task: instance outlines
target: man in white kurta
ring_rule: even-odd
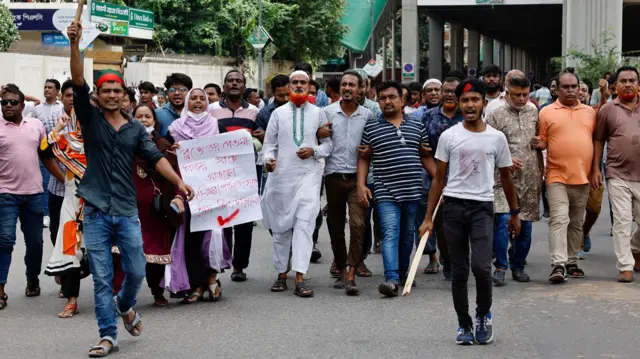
[[[293,294],[303,297],[313,296],[313,291],[307,287],[303,281],[303,274],[308,271],[313,244],[312,236],[316,217],[320,209],[320,193],[322,177],[321,159],[328,156],[333,148],[329,137],[318,141],[316,131],[325,124],[326,120],[323,110],[306,101],[309,79],[305,73],[294,72],[290,79],[291,94],[290,102],[274,110],[267,127],[263,148],[265,165],[270,172],[261,203],[265,226],[273,232],[273,259],[275,268],[279,274],[278,279],[271,289],[275,292],[285,291],[287,287],[286,282],[289,253],[292,252],[292,268],[296,273],[296,287]]]

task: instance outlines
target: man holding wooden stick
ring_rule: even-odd
[[[454,305],[458,317],[459,327],[456,342],[463,345],[469,345],[474,343],[487,344],[492,341],[492,316],[490,311],[492,299],[491,266],[493,246],[493,203],[494,167],[498,167],[505,194],[510,207],[509,230],[514,236],[520,232],[520,221],[515,189],[510,172],[512,164],[507,141],[504,134],[484,124],[481,115],[487,102],[485,98],[486,90],[483,84],[475,79],[468,79],[458,85],[455,91],[464,120],[441,134],[435,156],[438,161],[435,175],[429,195],[427,214],[420,229],[420,235],[433,230],[433,214],[442,193],[444,204],[443,214],[444,220],[444,228],[452,269],[452,290]],[[473,323],[469,311],[467,284],[470,266],[476,280],[477,300],[476,319],[477,323],[475,336],[473,332]],[[471,245],[471,262],[468,256]],[[445,178],[448,171],[448,182]]]
[[[87,160],[87,169],[76,193],[84,201],[83,220],[84,240],[94,281],[95,311],[101,339],[98,345],[91,347],[89,357],[104,357],[117,350],[117,314],[122,317],[126,330],[133,336],[141,336],[143,329],[142,322],[139,315],[133,308],[136,303],[136,297],[145,276],[145,264],[132,169],[135,157],[141,158],[177,187],[183,198],[193,199],[193,189],[185,184],[150,139],[141,123],[132,119],[121,107],[125,92],[125,86],[121,74],[113,72],[105,73],[97,79],[98,106],[94,107],[90,102],[89,87],[84,78],[83,62],[79,48],[82,29],[78,14],[67,30],[71,48],[70,66],[73,85],[74,109],[77,119],[81,126]],[[112,243],[118,246],[125,275],[121,290],[114,299],[112,292],[112,279],[114,275],[111,251]]]

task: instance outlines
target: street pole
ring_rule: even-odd
[[[258,90],[260,91],[262,88],[262,70],[263,65],[262,52],[262,48],[258,48]],[[261,29],[262,25],[262,0],[258,0],[259,6],[259,17],[258,21],[259,29]]]
[[[375,61],[375,53],[374,34],[374,30],[375,26],[374,21],[374,6],[375,0],[369,0],[371,4],[370,10],[371,26],[371,35],[370,44],[371,50],[370,48],[371,55],[371,59]]]

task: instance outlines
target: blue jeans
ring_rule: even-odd
[[[42,195],[43,201],[44,216],[49,216],[48,199],[48,189],[47,191],[49,180],[50,182],[50,174],[42,162],[39,162],[40,166],[40,170],[42,175],[43,181],[43,191]]]
[[[117,296],[118,305],[120,312],[124,313],[133,307],[136,303],[136,296],[140,289],[144,278],[146,261],[144,256],[142,238],[138,216],[116,216],[105,213],[88,203],[85,203],[83,226],[84,230],[83,234],[94,284],[94,290],[95,312],[98,323],[101,338],[110,337],[117,341],[117,314],[112,294],[113,262],[111,251],[112,242],[119,247],[121,265],[125,276],[122,288]]]
[[[26,245],[26,250],[24,259],[26,267],[26,276],[28,281],[37,283],[41,268],[43,253],[43,207],[42,194],[24,195],[0,194],[0,284],[6,284],[12,255],[13,248],[16,242],[16,226],[19,218]]]
[[[436,239],[437,234],[434,229],[430,235],[427,242],[425,247],[424,254],[436,254]],[[421,203],[418,207],[416,214],[415,223],[415,228],[417,229],[421,226],[423,222],[426,215],[427,209],[427,205]],[[415,230],[415,245],[417,249],[421,238],[418,230]]]
[[[507,258],[507,254],[510,236],[508,232],[508,221],[510,214],[494,214],[494,225],[493,246],[495,258],[494,265],[496,269],[501,269],[505,270],[509,267]],[[510,266],[511,270],[524,269],[525,262],[531,246],[532,236],[532,222],[521,220],[521,230],[519,235],[513,240],[513,253],[511,256],[511,262]]]
[[[376,209],[379,214],[380,222],[382,233],[382,252],[385,280],[390,283],[399,284],[400,277],[406,277],[409,266],[410,256],[413,249],[415,230],[416,213],[419,205],[419,200],[414,201],[400,202],[385,201],[376,203]]]

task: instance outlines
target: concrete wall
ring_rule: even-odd
[[[43,87],[46,79],[53,78],[62,82],[70,78],[69,57],[61,57],[7,53],[0,53],[0,63],[2,67],[2,71],[0,71],[0,84],[13,83],[20,87],[23,93],[34,96],[43,97]],[[89,58],[85,58],[84,66],[85,70],[85,78],[88,83],[93,83],[93,60]]]

